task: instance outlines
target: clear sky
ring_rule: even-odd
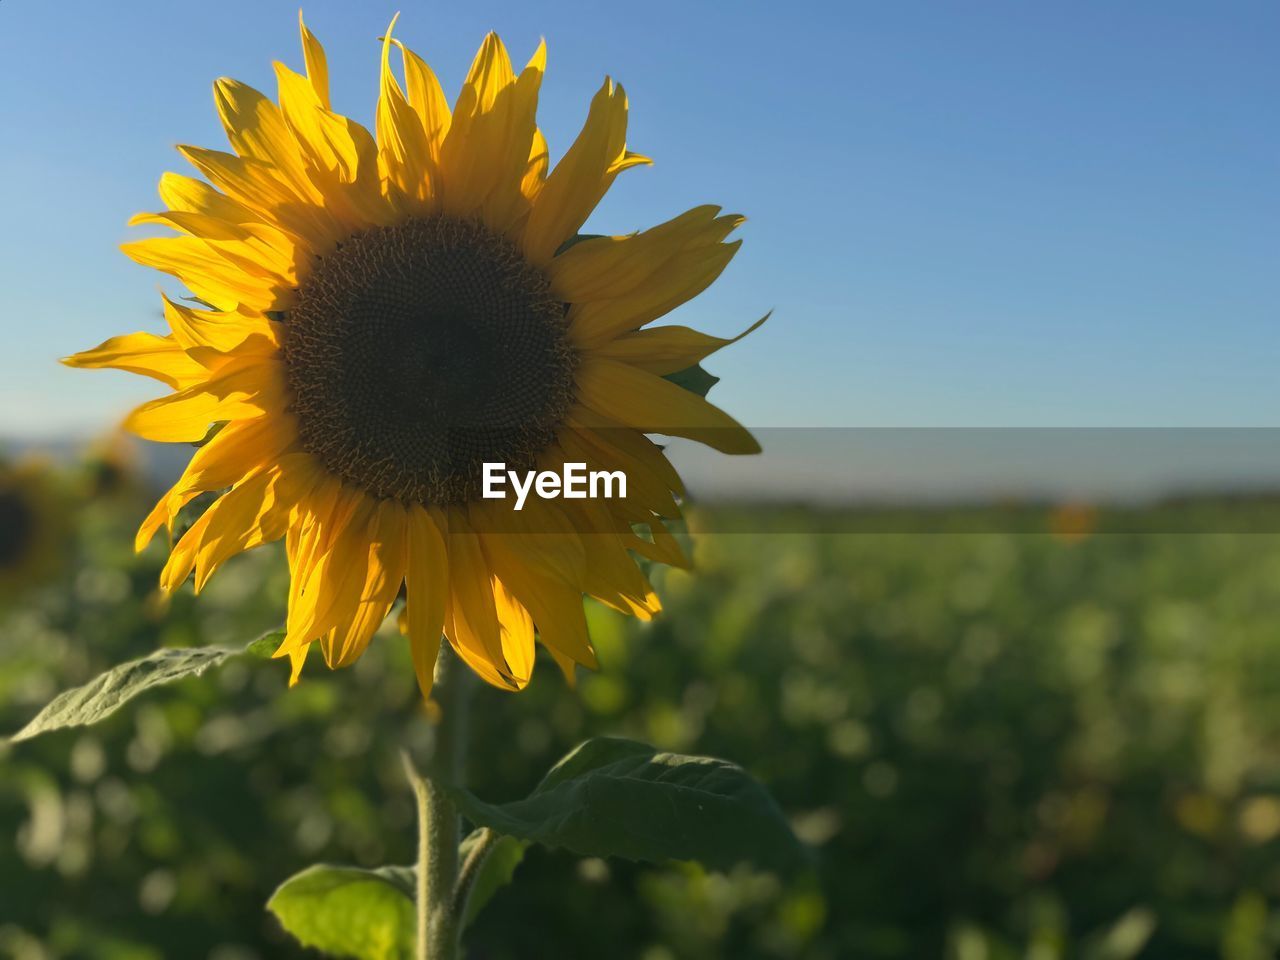
[[[1280,5],[1274,2],[882,3],[737,2],[391,3],[312,2],[307,21],[328,47],[337,108],[372,124],[379,35],[399,7],[398,34],[433,64],[452,97],[485,30],[497,29],[520,62],[544,35],[550,48],[540,116],[555,158],[573,140],[591,94],[607,72],[625,84],[631,101],[630,145],[657,164],[625,173],[587,228],[594,232],[628,233],[707,201],[747,215],[742,251],[717,285],[678,317],[717,333],[735,332],[772,307],[774,320],[708,365],[724,378],[712,396],[749,425],[1277,425],[1280,415]],[[113,3],[0,1],[0,325],[0,434],[87,433],[164,388],[127,374],[62,370],[54,358],[123,331],[159,329],[158,276],[117,252],[131,213],[158,208],[154,184],[164,169],[186,170],[171,145],[181,142],[225,147],[209,86],[227,74],[274,93],[273,58],[301,69],[294,3],[255,1]]]

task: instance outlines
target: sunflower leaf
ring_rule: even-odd
[[[498,890],[511,882],[528,846],[528,842],[509,836],[501,836],[496,839],[485,857],[479,872],[470,890],[461,924],[466,929]],[[465,861],[482,839],[483,830],[475,830],[462,841],[459,853],[460,860]]]
[[[624,739],[596,738],[579,746],[556,765],[526,799],[503,804],[488,804],[464,789],[441,783],[467,819],[506,835],[587,856],[614,856],[638,861],[694,860],[714,869],[727,869],[742,861],[787,874],[803,866],[807,857],[782,813],[767,791],[741,768],[724,760],[659,752],[649,745]]]
[[[148,690],[199,674],[229,659],[246,654],[257,657],[270,656],[284,634],[278,631],[265,635],[241,649],[221,647],[169,648],[156,651],[144,657],[113,667],[84,684],[61,693],[52,700],[21,730],[10,738],[10,742],[17,742],[59,729],[94,724],[112,714],[126,703]]]
[[[416,919],[414,901],[415,881],[413,868],[395,866],[372,869],[316,864],[294,875],[278,887],[267,903],[267,908],[299,943],[322,951],[329,955],[357,960],[410,960],[414,953]]]
[[[687,390],[705,398],[710,390],[721,379],[707,372],[699,363],[694,366],[666,375],[665,379]]]
[[[267,633],[248,644],[241,652],[252,657],[263,659],[271,659],[286,635],[286,630],[275,630]]]

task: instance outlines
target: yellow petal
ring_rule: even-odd
[[[490,32],[485,37],[475,56],[454,108],[451,124],[444,148],[446,155],[455,154],[467,146],[467,138],[477,120],[497,107],[516,80],[508,52],[496,33]],[[454,156],[445,166],[449,172],[465,179],[470,171],[462,169]],[[450,189],[461,189],[461,184],[450,183]],[[482,163],[488,158],[476,157]]]
[[[738,215],[721,215],[719,206],[704,205],[691,209],[668,221],[641,232],[625,236],[595,237],[580,241],[556,257],[548,269],[548,274],[558,295],[571,302],[612,299],[633,294],[647,286],[679,256],[717,245],[744,219]]]
[[[305,662],[306,657],[312,647],[309,646],[304,646],[288,651],[291,667],[289,682],[291,688],[299,682],[301,673]]]
[[[665,458],[652,442],[642,437],[655,452],[652,457],[640,458],[604,442],[592,432],[569,429],[563,431],[559,439],[568,461],[586,463],[588,470],[621,470],[627,477],[627,502],[633,502],[645,511],[672,518],[680,516],[680,510],[672,495],[672,489],[663,478],[667,474],[652,463],[655,458]]]
[[[147,439],[166,442],[182,441],[193,442],[203,439],[212,423],[224,420],[250,419],[281,411],[284,406],[284,388],[282,372],[276,364],[248,363],[231,363],[211,379],[136,408],[125,421],[125,428]]]
[[[583,588],[589,595],[604,596],[600,591],[601,586],[634,600],[642,600],[653,590],[628,552],[634,549],[632,541],[638,539],[634,529],[661,523],[661,519],[650,513],[633,517],[624,516],[618,501],[584,500],[573,502],[573,522],[579,530],[587,558],[587,585]]]
[[[240,251],[240,257],[262,267],[267,274],[289,282],[296,279],[299,254],[294,242],[287,234],[270,225],[256,221],[232,222],[205,214],[171,210],[162,212],[135,214],[128,222],[129,226],[144,225],[166,226],[201,240],[218,242],[220,251]]]
[[[518,684],[504,658],[494,600],[492,578],[477,536],[469,527],[459,512],[454,511],[449,514],[448,548],[450,565],[450,589],[449,616],[446,631],[451,644],[461,657],[487,681],[503,687],[517,688]]]
[[[267,163],[275,174],[302,200],[317,203],[323,199],[306,176],[298,145],[292,136],[277,105],[257,90],[236,80],[223,77],[214,83],[215,102],[230,144],[238,156]]]
[[[192,146],[180,145],[177,150],[218,188],[235,201],[249,208],[264,220],[306,242],[313,253],[325,253],[344,237],[344,232],[323,207],[313,202],[300,200],[296,192],[264,161]]]
[[[160,498],[151,511],[141,524],[135,536],[135,551],[140,552],[146,548],[154,537],[155,533],[169,521],[169,494]]]
[[[519,689],[525,687],[533,675],[535,656],[535,637],[533,620],[526,609],[505,586],[501,581],[495,578],[493,584],[495,609],[500,631],[501,644],[505,660]]]
[[[199,592],[210,577],[223,562],[236,554],[279,539],[285,535],[291,515],[299,500],[306,495],[319,479],[322,468],[309,453],[294,453],[286,456],[235,488],[232,492],[243,487],[252,491],[232,500],[225,494],[204,515],[212,517],[195,556],[195,590]],[[266,478],[261,484],[257,478]]]
[[[328,660],[334,653],[333,633],[338,626],[344,628],[354,620],[361,593],[368,578],[369,527],[376,503],[359,491],[340,488],[334,498],[323,505],[328,511],[303,520],[304,528],[294,562],[303,562],[291,572],[296,581],[302,581],[294,596],[292,592],[285,641],[275,655],[281,655],[320,639]]]
[[[442,631],[430,636],[408,635],[411,657],[420,691],[424,700],[429,700],[432,691],[434,679],[434,670],[443,638]]]
[[[330,96],[329,77],[326,54],[322,45],[305,24],[300,9],[299,14],[299,25],[307,78],[322,106],[326,109],[331,109]]]
[[[405,46],[400,45],[405,73],[407,94],[410,105],[417,115],[422,128],[429,155],[433,161],[438,161],[440,147],[445,137],[451,121],[451,111],[440,84],[435,74],[423,60]]]
[[[477,214],[493,231],[504,233],[527,213],[527,201],[521,189],[533,143],[536,120],[537,97],[545,67],[545,44],[541,44],[519,78],[515,77],[507,51],[496,34],[489,33],[480,47],[454,110],[450,126],[441,148],[441,165],[444,182],[444,210],[459,217]]]
[[[143,248],[137,244],[126,245],[126,253],[143,262],[197,283],[211,284],[228,295],[235,295],[237,291],[265,291],[248,294],[280,303],[281,290],[297,286],[299,264],[309,258],[288,235],[274,227],[261,223],[233,224],[200,214],[167,211],[154,213],[140,213],[130,218],[129,225],[164,225],[189,236],[181,238],[161,238],[178,241],[172,244],[150,245],[152,249],[140,257],[133,252]],[[178,249],[184,257],[204,257],[211,253],[226,264],[216,262],[212,272],[190,260],[183,261],[185,270],[198,270],[195,276],[176,268],[172,269],[154,259],[156,246],[170,246],[169,254]]]
[[[477,98],[476,107],[478,112],[484,112],[492,109],[503,92],[515,79],[511,61],[503,43],[496,33],[489,32],[476,53],[464,85],[471,87]]]
[[[61,359],[66,366],[89,369],[112,368],[155,378],[176,389],[182,389],[206,379],[210,372],[191,358],[174,338],[140,332],[111,338],[94,348]]]
[[[547,648],[550,654],[562,673],[570,689],[576,689],[577,684],[576,671],[576,662],[571,658],[552,648]]]
[[[583,607],[581,589],[550,577],[541,569],[530,564],[517,545],[518,539],[499,533],[481,533],[485,553],[499,579],[531,614],[542,641],[545,645],[593,669],[598,665],[589,637]]]
[[[509,501],[477,501],[468,506],[468,518],[471,528],[482,533],[500,531],[506,541],[524,557],[528,565],[544,571],[546,575],[570,584],[581,584],[584,575],[585,558],[576,529],[559,507],[550,501],[535,497],[526,501],[522,510],[516,512]],[[537,464],[540,469],[558,469],[564,460],[562,455],[554,466],[550,460]]]
[[[322,563],[326,560],[329,546],[357,501],[355,497],[348,496],[336,480],[322,478],[308,499],[300,504],[298,514],[286,536],[286,550],[290,571],[290,587],[286,625],[286,637],[276,655],[280,656],[300,647],[305,648],[321,631],[315,627],[320,611]]]
[[[259,312],[284,309],[290,301],[293,280],[270,271],[256,256],[252,248],[240,243],[209,241],[193,237],[157,237],[123,244],[121,250],[137,262],[160,270],[178,278],[197,296],[223,310],[235,309],[239,304]]]
[[[697,295],[719,276],[737,251],[740,242],[721,242],[743,219],[737,215],[719,215],[717,206],[697,207],[661,225],[633,236],[594,238],[577,243],[554,260],[548,269],[557,295],[573,305],[570,312],[570,336],[579,349],[590,349],[647,324]]]
[[[494,144],[495,156],[509,159],[494,169],[492,186],[482,204],[482,218],[493,230],[514,236],[523,226],[531,209],[529,197],[524,188],[539,148],[545,153],[545,141],[539,144],[540,134],[536,125],[536,112],[542,78],[545,72],[546,48],[543,40],[520,75],[486,119],[486,126],[502,131],[502,135],[486,137]]]
[[[429,161],[427,145],[422,125],[402,92],[390,66],[390,52],[392,44],[392,32],[399,14],[395,15],[383,39],[380,79],[380,95],[376,110],[376,131],[382,167],[386,176],[405,198],[410,210],[422,210],[433,196],[433,187],[427,165]]]
[[[301,150],[308,177],[320,190],[330,213],[350,233],[374,224],[390,223],[394,213],[382,196],[377,145],[373,137],[362,125],[326,109],[308,80],[278,62],[275,63],[282,114]]]
[[[547,142],[541,130],[535,128],[529,156],[521,183],[521,190],[527,199],[532,202],[540,192],[545,182],[549,165],[549,150]]]
[[[750,433],[732,418],[701,397],[666,380],[615,361],[591,358],[578,367],[577,378],[580,401],[588,407],[645,433],[656,433],[693,439],[726,453],[747,454],[759,452],[760,447]]]
[[[188,176],[167,172],[162,175],[158,189],[161,200],[171,210],[200,214],[236,224],[253,222],[261,220],[250,208],[228,197],[207,183]]]
[[[631,549],[656,562],[683,569],[690,569],[693,563],[684,548],[664,524],[655,520],[649,524],[654,539],[648,540],[632,534],[623,538],[623,543]]]
[[[211,525],[221,517],[237,515],[243,511],[252,510],[269,482],[265,473],[260,472],[244,479],[237,487],[220,498],[186,531],[171,552],[160,577],[160,587],[166,593],[173,593],[185,582],[195,564],[196,555]]]
[[[197,593],[220,563],[236,553],[284,536],[291,507],[309,489],[318,475],[318,466],[308,454],[295,454],[284,458],[279,464],[248,474],[209,508],[187,531],[173,550],[161,576],[161,588],[168,593],[176,590],[195,566]]]
[[[231,487],[246,475],[253,473],[278,460],[296,439],[296,426],[291,416],[234,421],[223,428],[209,441],[198,448],[179,479],[144,522],[135,541],[135,549],[142,551],[162,525],[172,526],[179,510],[199,494]]]
[[[528,258],[539,266],[547,264],[562,244],[577,232],[608,189],[618,171],[630,165],[625,147],[627,104],[624,89],[607,79],[592,101],[583,130],[549,176],[533,204],[524,233],[523,245]],[[632,158],[637,162],[643,162],[643,158]]]
[[[644,472],[652,473],[670,490],[682,497],[686,495],[683,483],[677,472],[667,459],[662,447],[638,431],[577,404],[567,414],[567,424],[594,446],[600,448],[609,459],[621,458],[620,462],[640,463]]]
[[[772,314],[767,314],[733,338],[726,339],[712,336],[684,326],[666,326],[646,329],[625,335],[596,347],[593,355],[627,363],[639,369],[661,376],[684,370],[700,362],[712,353],[740,340],[761,326]]]
[[[214,311],[195,309],[174,301],[162,293],[165,317],[175,340],[205,365],[216,366],[214,362],[218,357],[231,353],[269,353],[279,349],[280,334],[275,323],[259,313],[242,309],[230,311]]]
[[[336,627],[330,642],[323,647],[329,667],[349,666],[363,653],[372,637],[385,618],[403,582],[405,569],[405,552],[404,548],[406,517],[404,508],[398,502],[386,500],[378,503],[371,516],[363,552],[364,580],[349,621]]]
[[[637,290],[634,294],[614,299],[574,304],[569,313],[571,341],[581,350],[590,350],[615,337],[634,330],[662,316],[701,293],[721,274],[740,246],[740,241],[700,249],[669,263],[665,269],[654,274],[652,283]]]
[[[661,608],[654,591],[628,551],[624,538],[617,533],[586,533],[583,538],[590,560],[589,575],[586,592],[593,597],[625,615],[635,616],[643,620],[650,620]]]
[[[421,506],[414,504],[409,507],[406,546],[406,587],[405,620],[415,672],[423,697],[428,699],[433,684],[434,668],[441,638],[449,590],[449,565],[445,542],[434,514]]]

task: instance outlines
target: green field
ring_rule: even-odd
[[[769,874],[593,861],[533,849],[468,937],[472,958],[989,958],[1270,958],[1280,937],[1280,534],[1114,534],[1071,539],[1031,533],[757,533],[701,535],[695,542],[696,571],[656,573],[666,613],[646,626],[593,606],[590,614],[603,668],[569,691],[549,660],[524,694],[476,690],[469,783],[494,800],[521,796],[553,759],[584,737],[612,732],[737,761],[767,784],[815,855],[815,874],[784,884]],[[282,664],[247,660],[145,697],[99,726],[0,748],[0,957],[245,960],[304,956],[262,908],[276,883],[315,860],[374,866],[413,859],[413,811],[397,757],[401,729],[418,699],[404,644],[390,624],[356,668],[332,675],[314,664],[292,692]],[[55,692],[158,646],[244,642],[279,624],[288,579],[271,548],[231,562],[196,603],[187,591],[165,611],[151,593],[164,550],[129,553],[140,502],[120,493],[80,509],[68,568],[55,580],[10,602],[0,635],[0,730],[15,731]]]

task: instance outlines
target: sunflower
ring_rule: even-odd
[[[45,464],[33,460],[14,465],[0,463],[0,603],[15,599],[26,589],[36,586],[53,576],[62,566],[67,532],[65,505],[58,498],[59,480]]]
[[[225,491],[173,547],[160,584],[171,592],[193,575],[197,592],[224,561],[243,550],[284,538],[291,576],[286,633],[277,655],[291,657],[294,682],[313,643],[333,669],[356,661],[400,594],[418,682],[427,695],[442,636],[481,677],[499,687],[518,690],[529,682],[539,639],[572,682],[574,664],[596,667],[583,610],[583,595],[647,620],[661,607],[636,558],[685,565],[686,559],[664,522],[679,516],[680,479],[649,433],[690,438],[731,454],[758,452],[753,436],[703,397],[667,378],[731,342],[675,325],[641,329],[699,293],[721,273],[740,245],[725,239],[743,219],[703,205],[650,229],[625,236],[582,237],[577,232],[620,172],[651,161],[626,149],[627,100],[622,87],[607,78],[592,99],[582,131],[553,169],[534,114],[546,58],[543,44],[517,75],[499,37],[487,35],[451,110],[429,65],[390,35],[383,40],[375,134],[331,109],[326,52],[301,22],[305,76],[277,63],[278,102],[232,79],[217,80],[214,99],[233,152],[178,147],[204,179],[166,172],[158,187],[166,210],[132,218],[179,234],[127,243],[129,257],[177,277],[193,297],[163,300],[168,334],[131,333],[64,360],[72,366],[117,368],[159,379],[175,392],[134,409],[124,426],[153,442],[205,442],[138,531],[139,550],[201,492]],[[515,470],[557,470],[572,462],[627,475],[627,496],[616,500],[529,500],[522,512],[480,495],[482,464],[500,462]],[[403,63],[403,87],[392,70],[393,51]]]
[[[143,487],[135,441],[117,429],[91,443],[85,451],[79,464],[78,491],[80,496],[91,502],[117,503],[130,500],[139,495]]]

